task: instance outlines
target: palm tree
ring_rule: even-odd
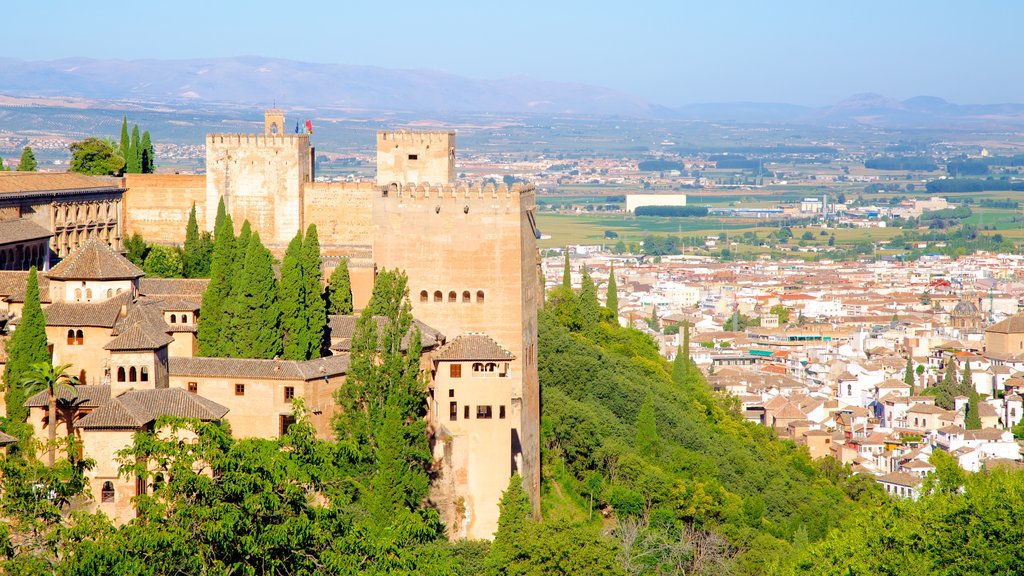
[[[48,394],[48,465],[53,466],[55,462],[55,447],[56,439],[57,403],[61,388],[69,389],[74,393],[79,382],[77,377],[68,374],[67,370],[73,365],[65,364],[54,366],[47,362],[33,363],[26,378],[21,381],[26,390],[26,395],[30,395],[41,390],[46,390]]]

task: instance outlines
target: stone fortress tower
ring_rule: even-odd
[[[325,266],[330,270],[342,256],[349,259],[356,307],[368,302],[376,270],[397,268],[406,271],[414,317],[445,334],[447,343],[433,353],[429,416],[435,458],[442,474],[432,493],[452,537],[490,538],[497,529],[498,502],[512,472],[520,473],[539,516],[540,478],[539,428],[540,395],[537,371],[537,308],[542,297],[538,286],[534,188],[530,186],[471,186],[455,182],[455,132],[379,132],[377,138],[377,176],[375,182],[314,182],[313,150],[308,134],[284,134],[285,114],[279,109],[266,110],[263,134],[211,134],[206,137],[206,176],[130,175],[125,182],[125,233],[140,232],[148,241],[178,243],[193,202],[207,229],[212,230],[219,200],[223,198],[237,229],[246,218],[268,247],[279,256],[298,230],[317,224]]]

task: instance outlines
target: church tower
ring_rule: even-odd
[[[280,135],[284,133],[285,129],[285,119],[284,110],[273,108],[265,110],[265,135],[269,136],[274,135]]]

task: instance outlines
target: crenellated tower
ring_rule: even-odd
[[[442,185],[455,183],[455,132],[430,132],[380,131],[377,137],[377,184],[383,186],[395,183],[404,185],[408,183]]]

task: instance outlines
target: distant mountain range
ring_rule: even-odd
[[[288,107],[332,108],[355,111],[545,114],[589,115],[747,122],[832,124],[859,124],[886,127],[998,128],[1024,125],[1024,104],[958,105],[936,97],[923,96],[901,101],[876,94],[859,94],[831,106],[817,108],[790,104],[746,102],[692,104],[673,109],[604,87],[541,81],[525,77],[485,80],[426,70],[400,70],[366,66],[312,63],[252,56],[241,57],[182,60],[104,60],[77,58],[48,61],[29,61],[0,58],[0,95],[23,97],[79,98],[107,102],[196,107],[221,103],[264,107],[276,102]]]

